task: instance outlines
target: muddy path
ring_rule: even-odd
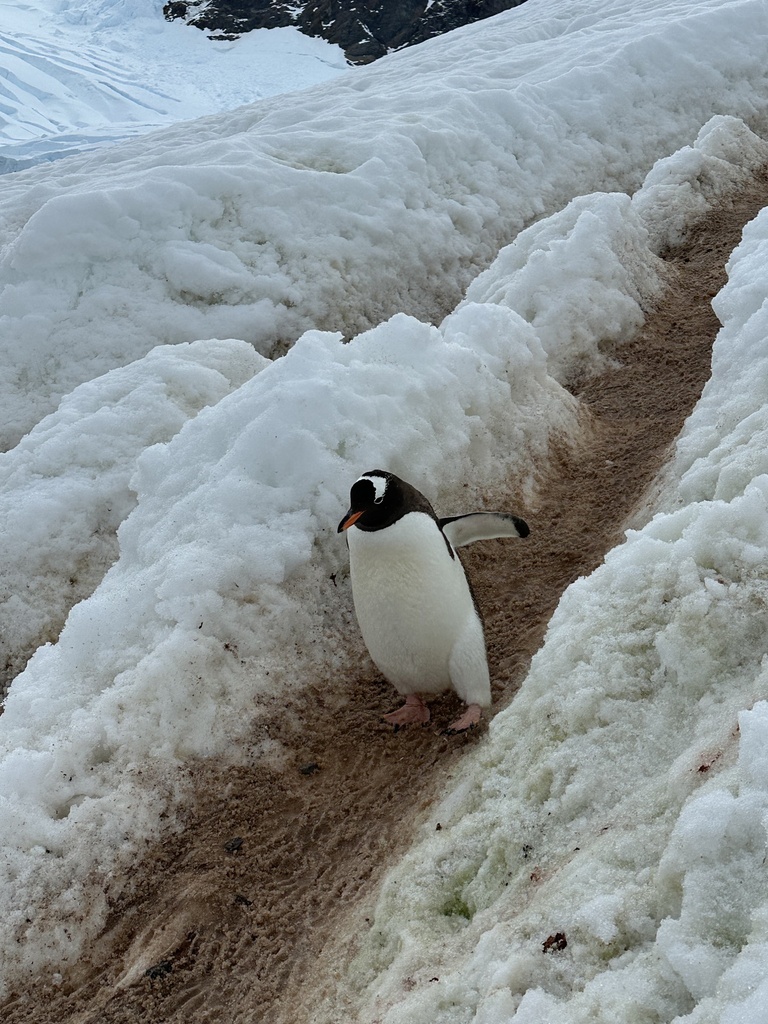
[[[460,773],[466,752],[484,739],[484,729],[448,740],[440,731],[457,712],[457,700],[449,695],[434,702],[432,725],[394,733],[378,716],[396,705],[392,688],[373,675],[352,682],[343,705],[320,681],[264,726],[292,755],[281,772],[261,763],[234,767],[209,764],[195,768],[197,798],[182,834],[153,850],[137,868],[129,888],[113,910],[108,929],[81,964],[56,987],[41,984],[16,994],[0,1011],[4,1024],[134,1024],[174,1024],[223,1021],[233,1024],[325,1024],[354,1020],[342,1005],[344,960],[337,960],[339,934],[365,930],[367,913],[385,870],[408,848],[414,829],[438,795]],[[711,346],[719,326],[709,302],[725,281],[724,266],[746,222],[768,203],[768,173],[749,190],[722,204],[681,248],[668,253],[669,285],[638,339],[616,352],[621,365],[574,388],[588,412],[584,433],[576,445],[554,453],[535,508],[521,509],[533,529],[525,542],[487,542],[468,550],[466,559],[485,618],[496,710],[514,698],[564,588],[599,564],[638,509],[709,375]]]

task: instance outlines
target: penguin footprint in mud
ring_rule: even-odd
[[[448,733],[464,732],[479,722],[483,709],[491,706],[491,693],[483,627],[465,572],[455,549],[483,539],[528,536],[529,528],[522,519],[509,513],[479,512],[439,519],[428,500],[416,488],[389,472],[376,470],[363,474],[351,487],[350,508],[337,529],[347,533],[355,613],[365,642],[375,665],[406,699],[404,706],[382,717],[394,726],[429,722],[430,713],[422,695],[433,694],[452,688],[467,706],[463,715],[449,726]]]

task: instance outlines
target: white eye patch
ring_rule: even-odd
[[[388,483],[387,478],[379,475],[366,475],[360,478],[368,481],[373,485],[375,494],[374,501],[375,504],[380,504],[384,499]]]

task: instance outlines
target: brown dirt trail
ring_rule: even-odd
[[[459,708],[453,696],[434,701],[432,726],[394,733],[378,716],[396,705],[391,687],[377,676],[357,680],[341,715],[320,680],[268,724],[269,734],[295,756],[282,772],[260,763],[240,767],[198,766],[197,799],[183,833],[152,852],[137,868],[130,890],[113,909],[108,931],[57,988],[40,984],[15,995],[0,1011],[4,1024],[180,1024],[219,1021],[235,1024],[322,1024],[352,1020],[347,1013],[330,1011],[338,970],[327,951],[343,920],[346,928],[359,912],[359,928],[385,870],[407,849],[415,826],[450,779],[458,774],[467,749],[483,741],[483,728],[467,736],[447,738],[440,732]],[[583,439],[553,454],[534,509],[516,509],[528,518],[533,532],[525,542],[489,542],[470,548],[466,560],[485,618],[496,709],[513,699],[564,588],[599,564],[638,509],[709,375],[711,346],[719,326],[709,302],[725,281],[724,262],[739,240],[741,227],[768,203],[768,173],[751,188],[723,203],[682,247],[665,255],[671,272],[668,289],[635,341],[615,351],[622,365],[573,387],[588,411]],[[498,504],[506,495],[501,491],[488,497]]]

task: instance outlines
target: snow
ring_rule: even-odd
[[[253,376],[267,362],[243,341],[204,341],[154,348],[145,358],[80,386],[63,399],[57,411],[39,422],[0,465],[0,503],[3,525],[0,579],[0,656],[3,666],[0,684],[7,684],[21,669],[44,638],[56,639],[72,604],[88,596],[117,556],[116,529],[135,506],[135,494],[130,485],[138,455],[153,444],[167,442],[206,405],[213,405]]]
[[[767,114],[764,90],[766,12],[763,3],[640,5],[589,9],[575,21],[569,8],[535,2],[525,13],[471,26],[308,90],[173,128],[104,150],[7,176],[0,204],[0,293],[2,313],[0,448],[10,447],[79,383],[146,354],[154,345],[193,341],[202,337],[241,337],[267,356],[282,351],[309,328],[341,331],[348,339],[401,311],[437,324],[459,303],[472,279],[525,227],[584,193],[637,189],[655,161],[689,145],[714,112],[722,111],[759,130]]]
[[[338,75],[347,65],[340,47],[304,36],[293,28],[256,31],[233,41],[215,40],[181,21],[165,22],[159,0],[4,0],[0,33],[0,173],[109,144],[159,126],[233,108],[272,95],[308,87]]]
[[[521,7],[309,89],[7,175],[1,200],[2,375],[3,651],[11,684],[0,721],[0,960],[3,985],[58,976],[100,929],[134,859],[165,830],[179,826],[192,758],[282,757],[277,742],[242,745],[255,720],[300,691],[302,678],[334,678],[338,701],[361,650],[350,628],[346,557],[335,531],[353,479],[376,465],[408,477],[448,514],[504,477],[531,499],[552,438],[576,434],[582,413],[563,382],[603,365],[605,343],[630,338],[665,281],[659,252],[768,157],[767,33],[764,3],[679,0],[530,0]],[[715,306],[723,326],[714,348],[711,379],[682,433],[647,523],[565,592],[518,697],[499,715],[455,787],[388,878],[350,978],[364,1012],[390,1024],[625,1021],[749,1022],[767,1019],[768,896],[764,880],[768,816],[767,461],[768,212],[747,227]],[[62,4],[69,25],[109,25],[108,6]],[[136,40],[161,31],[135,0]],[[102,114],[121,136],[134,114]],[[181,119],[201,111],[168,103],[163,118]],[[567,948],[543,953],[543,942],[562,931]]]

